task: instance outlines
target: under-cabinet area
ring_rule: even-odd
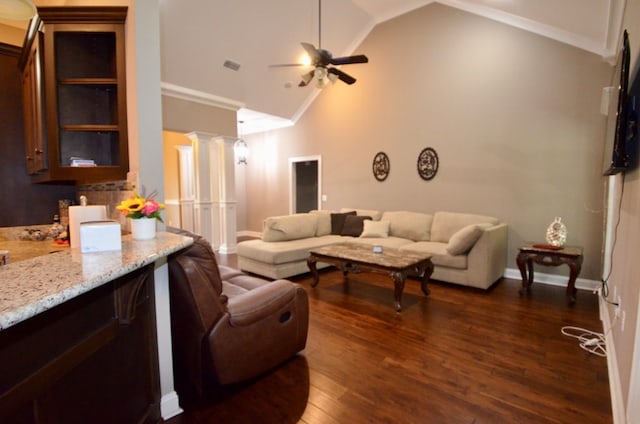
[[[19,64],[22,73],[23,101],[27,171],[33,182],[71,181],[85,183],[125,179],[129,167],[127,125],[124,24],[127,14],[127,7],[41,7],[30,23]]]
[[[166,256],[192,244],[192,238],[160,232],[155,239],[143,242],[132,240],[130,236],[123,237],[122,250],[96,253],[81,253],[77,248],[68,248],[52,253],[20,260],[12,256],[9,264],[0,266],[0,376],[0,423],[153,423],[161,421],[161,390],[159,381],[164,373],[173,373],[159,364],[157,339],[162,331],[157,325],[156,304],[158,297],[155,269],[162,264]],[[7,240],[5,247],[11,252],[13,242]]]

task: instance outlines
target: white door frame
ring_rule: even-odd
[[[289,213],[294,214],[296,210],[295,198],[296,186],[295,164],[297,163],[311,161],[317,161],[318,165],[317,173],[318,189],[317,195],[318,197],[317,201],[318,209],[322,209],[322,164],[321,155],[313,155],[307,156],[289,158]]]

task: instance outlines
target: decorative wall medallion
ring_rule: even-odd
[[[390,162],[388,156],[383,152],[378,152],[374,157],[372,166],[373,170],[374,177],[379,181],[384,181],[388,176],[390,169]]]
[[[439,164],[438,156],[436,152],[433,148],[427,147],[421,151],[417,161],[417,166],[418,172],[421,178],[425,180],[430,180],[434,178],[437,172]]]

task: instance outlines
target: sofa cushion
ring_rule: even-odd
[[[435,266],[439,266],[464,270],[468,267],[468,255],[457,255],[455,256],[448,253],[446,249],[447,243],[434,242],[428,241],[422,241],[408,244],[400,247],[400,250],[421,253],[427,253],[432,255],[431,260]]]
[[[325,210],[313,210],[308,213],[318,216],[318,223],[316,232],[316,236],[323,236],[331,234],[331,211]]]
[[[282,264],[297,261],[306,261],[309,255],[309,250],[343,241],[344,237],[333,235],[319,237],[311,237],[303,239],[284,241],[276,243],[266,242],[259,239],[249,240],[238,243],[237,247],[238,255],[252,260],[268,264]]]
[[[359,237],[363,230],[363,227],[365,220],[371,220],[371,217],[367,216],[361,216],[347,215],[345,220],[341,235],[344,236]]]
[[[433,219],[433,215],[416,212],[404,211],[389,211],[383,213],[382,220],[390,221],[389,235],[391,236],[410,239],[414,241],[429,241],[431,236],[430,233]]]
[[[315,236],[317,231],[318,219],[317,215],[303,213],[283,216],[268,217],[263,222],[263,227],[262,240],[269,242],[276,242],[301,239]]]
[[[431,241],[447,243],[456,232],[469,225],[476,224],[490,224],[495,225],[500,222],[497,218],[481,215],[447,212],[435,212],[433,219],[433,223],[431,229]]]
[[[375,210],[362,209],[354,208],[342,208],[341,207],[340,212],[344,212],[355,211],[358,216],[367,216],[371,217],[372,220],[376,221],[380,220],[382,216],[382,212]]]
[[[389,234],[390,222],[385,220],[376,221],[370,220],[365,220],[363,223],[363,229],[360,235],[361,238],[386,238]]]
[[[447,252],[452,255],[458,255],[465,254],[473,247],[484,231],[484,229],[488,224],[483,224],[481,225],[475,224],[464,227],[451,236],[446,248]]]
[[[351,212],[330,213],[331,225],[331,235],[341,235],[344,224],[346,217],[351,215],[355,216],[357,212],[353,211],[349,211]]]

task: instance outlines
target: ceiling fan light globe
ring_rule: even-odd
[[[324,79],[327,74],[327,72],[325,68],[321,67],[317,67],[315,70],[315,77],[319,79]]]

